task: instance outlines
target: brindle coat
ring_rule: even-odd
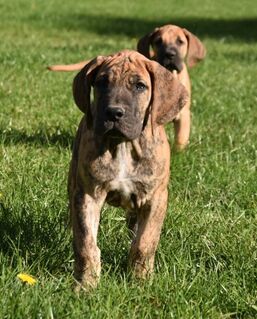
[[[184,61],[185,59],[189,67],[193,67],[198,62],[205,58],[206,51],[202,43],[197,37],[187,30],[174,25],[166,25],[155,29],[153,32],[146,35],[139,40],[137,48],[139,52],[147,57],[157,61],[169,70],[177,73],[180,81],[186,88],[188,92],[189,98],[187,103],[176,117],[174,121],[176,145],[178,149],[183,149],[188,144],[190,133],[190,115],[191,93],[191,86],[189,76],[186,65]]]
[[[129,212],[127,216],[129,227],[135,232],[129,255],[129,264],[137,277],[146,277],[153,269],[155,252],[158,244],[161,230],[167,207],[168,197],[168,187],[170,164],[170,149],[163,125],[169,121],[173,120],[185,103],[187,98],[186,90],[172,74],[156,62],[147,59],[136,51],[123,51],[108,57],[98,57],[85,66],[75,78],[73,88],[74,98],[77,105],[85,114],[81,121],[76,135],[70,168],[68,184],[74,243],[75,261],[75,279],[84,286],[95,286],[99,278],[101,266],[100,257],[100,251],[97,245],[97,235],[101,209],[105,202],[115,206],[120,206]],[[92,85],[94,89],[94,101],[90,102],[90,89]]]

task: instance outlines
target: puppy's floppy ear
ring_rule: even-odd
[[[142,54],[149,59],[151,59],[153,55],[153,53],[150,47],[151,45],[151,40],[153,35],[156,31],[156,29],[155,28],[154,32],[147,34],[138,41],[137,46],[137,51]]]
[[[184,27],[183,31],[188,41],[188,42],[187,63],[189,67],[193,67],[195,64],[204,59],[204,58],[206,54],[206,50],[204,46],[200,40],[194,35],[186,29]]]
[[[105,60],[107,58],[103,56],[98,56],[98,57],[90,61],[75,77],[73,81],[73,94],[74,100],[79,109],[84,113],[86,113],[88,118],[91,116],[90,109],[90,97],[91,85],[94,77],[98,69]]]
[[[188,99],[188,94],[184,86],[180,82],[178,78],[176,77],[168,70],[155,61],[148,61],[147,66],[148,72],[150,73],[152,85],[151,113],[152,120],[152,124],[153,130],[157,125],[162,125],[169,122],[173,120],[186,103]]]

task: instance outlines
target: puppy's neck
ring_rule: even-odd
[[[123,140],[109,139],[109,138],[105,140],[102,140],[102,142],[98,141],[96,148],[100,151],[100,154],[104,154],[106,151],[111,153],[113,157],[116,157],[122,150],[122,152],[131,153],[131,156],[137,160],[142,158],[142,154],[143,154],[142,148],[140,144],[140,138],[132,140]]]

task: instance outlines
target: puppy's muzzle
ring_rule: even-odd
[[[110,105],[106,107],[103,116],[103,125],[101,129],[101,123],[98,127],[98,132],[112,138],[119,139],[132,140],[138,137],[142,129],[142,125],[139,118],[135,117],[132,113],[121,106],[116,106]]]
[[[170,60],[172,60],[177,56],[178,52],[174,49],[168,49],[165,53],[165,57]]]
[[[183,67],[182,64],[182,60],[177,49],[174,47],[167,47],[159,56],[159,63],[171,71],[175,70],[179,72],[181,71]]]

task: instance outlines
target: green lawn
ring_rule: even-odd
[[[140,1],[136,0],[65,0],[30,1],[26,0],[0,0],[0,101],[0,270],[0,318],[130,318],[257,318],[257,92],[257,6],[255,1],[187,0]],[[155,27],[167,23],[173,23],[187,28],[199,36],[206,46],[208,53],[205,61],[191,71],[193,90],[193,125],[190,145],[185,153],[173,154],[171,164],[170,203],[156,259],[155,274],[149,282],[138,282],[130,279],[126,271],[126,264],[129,241],[122,211],[106,207],[102,214],[99,241],[102,252],[103,271],[99,288],[90,294],[77,296],[72,291],[73,255],[71,245],[71,234],[68,223],[66,182],[72,142],[81,114],[74,104],[71,93],[72,73],[50,73],[45,70],[45,66],[53,63],[72,62],[114,52],[126,48],[135,48],[137,39]],[[17,278],[18,272],[26,272],[38,279],[35,286],[22,285]],[[172,142],[173,132],[170,126],[168,132]]]

